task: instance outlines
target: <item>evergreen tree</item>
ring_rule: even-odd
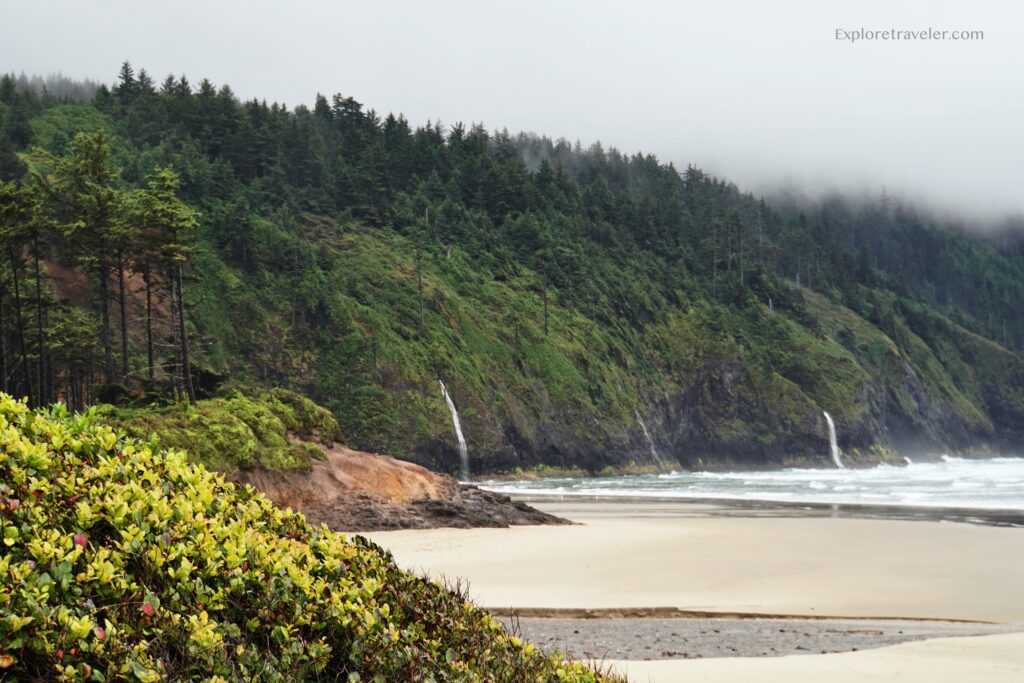
[[[193,252],[190,241],[198,224],[195,213],[179,197],[180,181],[176,173],[168,167],[160,167],[149,177],[147,189],[137,196],[134,215],[145,252],[150,255],[150,264],[163,270],[171,307],[178,369],[176,375],[190,402],[195,402],[196,396],[193,382],[183,282],[183,267],[191,260]]]
[[[34,223],[33,208],[26,192],[12,182],[6,183],[0,182],[0,238],[7,261],[6,272],[9,276],[13,295],[15,332],[19,353],[19,363],[22,379],[21,388],[33,403],[37,403],[38,395],[33,392],[40,387],[38,382],[34,385],[29,361],[27,339],[28,331],[23,309],[24,289],[23,281],[25,268],[24,253],[30,240],[30,227]],[[3,367],[8,368],[5,347],[4,352]],[[4,384],[9,387],[9,380],[5,371]],[[0,334],[4,334],[5,330],[0,330]]]
[[[54,160],[52,178],[40,177],[52,200],[66,237],[73,246],[77,260],[84,270],[93,273],[98,292],[96,302],[102,324],[102,341],[104,360],[104,376],[106,383],[111,384],[116,380],[111,323],[109,282],[116,238],[121,218],[123,194],[117,186],[121,171],[110,163],[111,150],[109,137],[103,130],[92,133],[79,133],[71,143],[69,155]]]

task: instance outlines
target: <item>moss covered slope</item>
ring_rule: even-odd
[[[399,570],[382,550],[361,538],[352,540],[306,524],[300,515],[279,510],[253,490],[236,487],[175,451],[160,451],[119,435],[92,413],[69,416],[61,405],[38,413],[0,394],[0,634],[0,676],[18,680],[172,680],[597,681],[605,679],[581,665],[549,657],[511,637],[487,615],[444,588]]]
[[[164,407],[120,408],[109,405],[100,406],[98,410],[103,420],[141,440],[155,439],[163,447],[187,451],[190,460],[217,471],[230,474],[257,466],[274,471],[308,470],[313,459],[322,459],[324,453],[312,442],[318,442],[328,447],[341,438],[340,428],[332,414],[305,397],[284,389],[243,393],[233,389],[225,396],[201,400],[193,405],[184,402]]]

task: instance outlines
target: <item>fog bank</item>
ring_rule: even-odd
[[[1024,6],[989,0],[968,4],[944,1],[820,3],[811,0],[619,3],[578,0],[475,3],[463,0],[434,3],[264,2],[181,2],[162,6],[113,0],[101,4],[59,0],[36,4],[24,0],[6,4],[0,70],[41,74],[56,72],[109,82],[125,58],[160,79],[168,72],[230,84],[239,96],[311,104],[316,92],[348,94],[381,112],[404,112],[415,125],[428,120],[482,122],[491,130],[504,127],[649,153],[681,166],[694,163],[758,193],[796,185],[809,191],[888,192],[986,220],[1021,211],[1019,160],[1024,156],[1024,91],[1017,87],[1024,51],[1016,29],[1024,18]],[[862,29],[883,31],[970,30],[971,39],[845,39],[845,34]]]

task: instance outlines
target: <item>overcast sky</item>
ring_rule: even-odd
[[[746,190],[781,184],[875,192],[883,187],[984,216],[1024,212],[1024,4],[1011,0],[934,1],[704,0],[605,2],[597,0],[433,1],[289,1],[4,0],[0,28],[0,70],[44,75],[53,72],[111,82],[125,58],[160,79],[169,72],[230,84],[240,97],[310,104],[317,92],[348,94],[380,112],[403,112],[415,125],[428,120],[481,122],[491,129],[524,130],[654,154],[683,168],[690,162],[730,178]],[[871,29],[984,31],[983,41],[837,41],[836,30]]]

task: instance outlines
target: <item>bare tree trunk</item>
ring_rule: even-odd
[[[732,272],[733,253],[733,238],[732,231],[725,225],[726,245],[727,256],[726,265],[727,274]]]
[[[739,269],[740,283],[741,289],[744,285],[744,275],[745,277],[744,266],[743,239],[743,230],[741,222],[737,228],[737,240],[739,259]]]
[[[34,266],[35,274],[35,294],[36,298],[38,361],[37,367],[39,395],[39,402],[42,406],[50,401],[49,393],[46,388],[45,375],[45,362],[46,348],[44,330],[44,310],[41,291],[41,275],[38,233],[36,229],[33,233]]]
[[[420,247],[417,243],[416,252],[416,261],[418,284],[419,312],[419,334],[422,339],[425,335],[424,304],[422,271],[421,264],[421,252]]]
[[[104,348],[104,359],[105,383],[113,385],[115,376],[115,367],[112,344],[112,335],[109,304],[109,287],[108,283],[109,265],[107,254],[101,254],[98,268],[99,290],[99,302],[102,325],[102,341]]]
[[[12,247],[9,252],[13,279],[15,302],[15,311],[21,360],[21,367],[24,385],[23,389],[32,403],[33,393],[31,374],[27,357],[27,348],[21,303],[20,288],[15,252]]]
[[[6,319],[4,303],[6,286],[0,283],[0,372],[2,372],[2,377],[0,377],[0,386],[3,392],[10,394],[9,379],[8,356],[7,352]]]
[[[75,386],[76,409],[80,411],[84,410],[87,404],[87,382],[83,380],[81,369],[75,373]]]
[[[182,376],[181,369],[182,365],[181,354],[182,345],[180,341],[180,332],[176,290],[174,271],[169,265],[166,274],[166,284],[170,287],[171,317],[171,323],[174,349],[171,375],[176,401],[180,396]]]
[[[291,320],[290,325],[293,330],[295,327],[297,314],[301,300],[300,287],[294,286],[294,296],[292,300],[291,313]],[[293,251],[293,269],[292,276],[297,282],[300,278],[300,270],[298,242],[296,242]]]
[[[543,294],[544,327],[544,335],[547,339],[549,331],[549,320],[548,297],[548,288],[547,277],[545,279]]]
[[[421,253],[421,243],[424,236],[417,236],[416,251],[416,262],[418,285],[419,311],[419,335],[422,340],[425,336],[424,304]],[[425,220],[429,228],[429,208],[425,210]]]
[[[762,208],[759,205],[758,212],[758,261],[763,267],[764,261],[764,238]]]
[[[154,378],[154,357],[152,331],[152,298],[151,265],[148,259],[145,264],[146,305],[146,326],[147,348],[148,378],[151,382]]]
[[[82,387],[82,407],[84,408],[91,403],[91,396],[89,390],[95,376],[95,357],[93,349],[91,347],[89,351],[88,368],[84,383],[80,380]]]
[[[74,411],[83,411],[85,406],[85,401],[83,385],[82,374],[80,370],[74,370],[72,376],[72,390],[74,402]]]
[[[717,236],[718,232],[716,226],[713,229],[713,294],[717,296],[717,253],[718,249]]]
[[[123,252],[123,247],[118,247],[116,256],[117,260],[117,266],[119,293],[119,303],[122,365],[121,370],[122,382],[126,384],[129,376],[128,341],[126,309],[126,291]]]
[[[180,264],[176,268],[175,277],[177,286],[179,311],[178,320],[180,331],[181,351],[184,374],[185,386],[190,403],[196,403],[196,397],[191,374],[189,347],[187,332],[187,328],[185,322],[185,313],[182,282],[182,270]]]

